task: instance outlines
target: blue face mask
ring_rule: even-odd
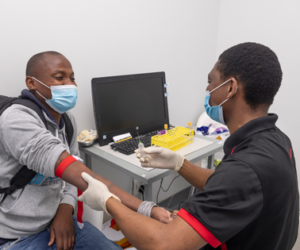
[[[209,104],[210,96],[211,93],[219,88],[231,80],[232,79],[229,79],[211,91],[206,91],[206,93],[204,105],[207,115],[213,120],[225,125],[225,121],[224,118],[222,105],[226,102],[229,98],[222,102],[220,105],[211,107]],[[237,92],[237,87],[236,90],[234,94]]]
[[[51,100],[47,99],[43,96],[37,91],[36,91],[41,97],[45,99],[47,104],[54,110],[58,113],[61,114],[75,107],[77,100],[77,87],[74,85],[69,85],[51,86],[51,88],[40,81],[33,77],[31,77],[41,84],[50,89],[51,89],[52,98]]]

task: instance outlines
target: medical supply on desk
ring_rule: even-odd
[[[223,125],[219,123],[211,123],[207,126],[202,126],[197,128],[197,132],[195,133],[208,137],[219,140],[223,143],[224,143],[226,139],[230,136],[230,134],[227,128]],[[224,155],[223,149],[222,151],[215,153],[214,166],[217,167],[221,162]],[[201,162],[201,166],[205,168],[207,165],[207,159],[202,159]]]
[[[174,128],[169,130],[168,129],[166,134],[160,136],[156,135],[151,138],[151,146],[155,145],[161,147],[167,148],[173,151],[176,151],[186,146],[194,141],[194,129],[190,130],[189,128],[180,127],[176,127]]]
[[[165,134],[167,134],[168,130],[168,124],[164,124]]]
[[[91,130],[87,131],[89,130],[84,130],[77,136],[77,140],[80,146],[86,147],[91,146],[96,142],[98,137],[97,132],[96,130],[89,129]]]
[[[127,134],[117,135],[119,136],[114,136],[113,139],[115,143],[119,143],[126,140],[131,139],[132,137],[130,133],[125,133]]]
[[[227,133],[229,132],[227,128],[218,126],[218,124],[217,124],[212,123],[207,126],[202,126],[197,128],[197,134],[198,132],[205,136],[208,135],[218,135],[223,133]]]
[[[192,130],[193,132],[192,123],[190,122],[188,122],[188,125],[190,132],[189,136],[190,134],[190,141],[192,137]]]
[[[146,155],[144,151],[144,144],[140,141],[138,145],[139,149],[139,153],[141,154],[141,158],[147,157],[146,156]]]

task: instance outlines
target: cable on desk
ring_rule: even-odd
[[[162,183],[164,179],[163,177],[161,180],[160,186],[157,193],[156,200],[156,204],[158,204],[158,197],[161,187]]]
[[[159,189],[157,195],[156,200],[156,204],[158,204],[158,196],[160,192],[161,188],[164,192],[167,192],[170,188],[175,179],[179,177],[181,175],[179,174],[175,177],[174,177],[169,186],[165,191],[162,186],[162,185],[164,178],[162,178]],[[174,195],[173,195],[171,199],[172,200]],[[170,203],[171,202],[169,202],[168,207]]]

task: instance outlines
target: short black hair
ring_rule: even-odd
[[[269,48],[263,45],[256,43],[247,42],[232,47],[223,52],[219,57],[217,68],[221,75],[222,81],[230,77],[234,77],[243,84],[244,96],[246,102],[251,108],[255,110],[262,105],[267,105],[269,106],[273,103],[274,97],[279,89],[282,79],[282,70],[278,59],[275,53]]]
[[[61,55],[62,57],[62,54],[58,52],[54,51],[47,51],[43,52],[33,55],[29,60],[26,67],[26,76],[29,76],[38,77],[41,69],[38,65],[43,59],[44,56],[47,55]]]

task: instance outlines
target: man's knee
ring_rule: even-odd
[[[91,249],[98,249],[102,250],[107,249],[118,250],[122,249],[122,248],[113,242],[108,239],[104,234],[90,223],[86,221],[82,222],[84,223],[84,228],[80,229],[77,223],[77,221],[75,217],[73,217],[73,219],[75,230],[75,248],[81,246],[79,247],[83,247],[87,249],[91,246]]]

